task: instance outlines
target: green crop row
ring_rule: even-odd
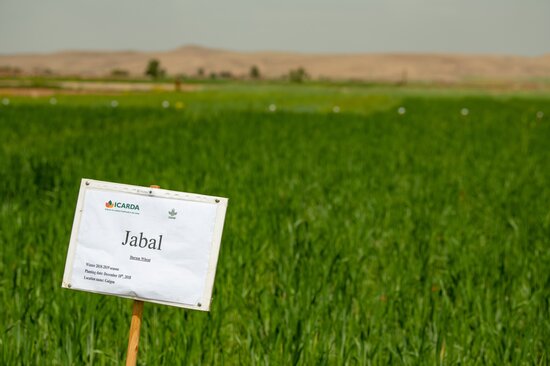
[[[323,88],[236,88],[229,90],[208,89],[186,93],[159,93],[93,96],[56,95],[56,104],[50,104],[51,97],[10,97],[9,104],[0,106],[0,365],[110,365],[124,362],[131,311],[131,300],[61,289],[61,282],[79,184],[81,177],[230,197],[210,314],[146,303],[138,362],[145,365],[214,364],[328,365],[347,364],[545,364],[549,363],[550,313],[550,104],[549,99],[453,95],[441,96]]]

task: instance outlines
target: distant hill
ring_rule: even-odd
[[[142,76],[147,63],[152,58],[157,58],[170,75],[180,74],[195,75],[200,67],[207,73],[227,71],[237,76],[246,76],[252,64],[258,66],[262,75],[269,78],[276,78],[286,74],[291,68],[304,67],[313,78],[352,79],[374,81],[435,81],[439,82],[490,81],[522,81],[545,78],[550,80],[550,55],[535,57],[484,55],[438,54],[314,54],[283,52],[241,52],[206,48],[197,46],[187,46],[164,52],[111,51],[71,51],[42,54],[28,54],[0,55],[0,68],[17,68],[27,74],[44,73],[48,72],[59,75],[73,75],[94,77],[109,75],[116,69],[128,71],[132,76]]]

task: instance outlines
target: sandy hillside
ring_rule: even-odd
[[[236,75],[247,75],[251,65],[257,65],[264,76],[272,78],[284,75],[290,69],[302,66],[315,78],[376,80],[385,81],[399,81],[405,77],[410,81],[434,81],[453,82],[473,80],[506,81],[519,80],[550,79],[550,54],[538,57],[438,54],[310,54],[275,52],[240,52],[212,49],[195,46],[187,46],[166,52],[137,52],[123,51],[119,52],[81,51],[60,52],[47,54],[30,54],[0,55],[0,66],[16,67],[27,73],[40,73],[46,70],[63,75],[100,76],[108,75],[115,69],[126,70],[135,76],[142,75],[149,59],[157,57],[170,75],[179,74],[195,75],[198,68],[203,68],[206,73],[228,71]]]

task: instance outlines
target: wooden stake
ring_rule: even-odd
[[[144,302],[140,300],[134,300],[133,307],[130,329],[129,336],[128,349],[127,353],[126,366],[135,366],[137,361],[138,348],[139,346],[140,329],[142,321],[142,317]]]
[[[126,362],[126,366],[135,366],[137,362],[137,358],[139,345],[140,329],[142,321],[142,316],[143,312],[144,302],[140,300],[134,300],[133,307],[130,329]],[[157,185],[151,185],[150,188],[161,188]]]

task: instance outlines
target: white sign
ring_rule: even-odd
[[[129,298],[204,311],[209,310],[227,203],[227,198],[209,196],[83,179],[81,184],[67,257],[62,287]]]

